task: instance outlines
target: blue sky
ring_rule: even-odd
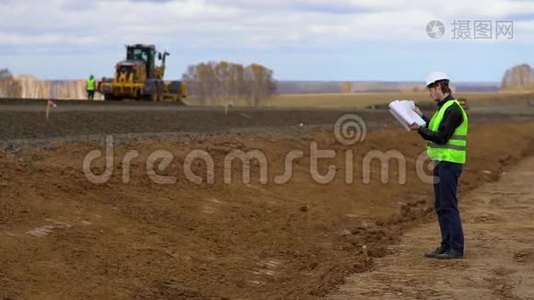
[[[0,67],[7,67],[15,74],[30,74],[43,79],[74,79],[83,78],[92,73],[99,77],[112,75],[115,63],[124,57],[124,45],[132,43],[149,43],[169,52],[167,78],[179,78],[189,65],[201,62],[224,60],[245,64],[260,63],[273,70],[277,80],[347,80],[422,81],[426,74],[435,70],[445,70],[455,81],[500,81],[505,70],[513,65],[524,63],[534,64],[534,2],[522,0],[423,1],[415,0],[386,1],[382,0],[297,0],[293,1],[271,0],[118,0],[47,0],[0,0]],[[492,26],[492,37],[488,39],[474,39],[474,21],[487,20]],[[452,23],[456,20],[467,21],[471,39],[455,39]],[[444,35],[436,40],[427,35],[427,25],[432,19],[444,22]],[[503,35],[495,37],[497,21],[513,21],[513,38]]]

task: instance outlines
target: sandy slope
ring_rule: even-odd
[[[439,233],[436,220],[431,220],[420,225],[405,233],[399,244],[387,248],[391,255],[375,260],[376,265],[371,272],[362,273],[351,276],[343,286],[329,299],[505,299],[534,299],[534,184],[534,157],[530,157],[502,176],[498,182],[488,183],[468,193],[461,201],[466,239],[466,257],[462,260],[445,261],[424,258],[420,255],[437,245]]]

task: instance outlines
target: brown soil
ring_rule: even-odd
[[[534,299],[534,243],[532,218],[534,214],[534,188],[532,181],[534,166],[534,157],[530,157],[504,174],[498,182],[489,183],[466,194],[461,200],[461,208],[464,231],[466,235],[466,250],[464,259],[447,261],[423,258],[422,253],[427,252],[439,243],[439,231],[437,222],[434,218],[407,231],[398,245],[391,245],[387,249],[392,255],[375,260],[375,266],[372,271],[351,276],[344,285],[329,298],[332,299],[519,299]]]
[[[38,101],[16,101],[0,100],[0,149],[18,149],[24,145],[38,146],[47,145],[51,138],[74,142],[102,140],[103,134],[114,134],[117,138],[130,140],[139,138],[168,136],[187,137],[196,137],[216,134],[260,134],[277,135],[282,134],[299,136],[313,126],[331,127],[341,115],[355,112],[363,118],[369,128],[381,128],[385,123],[397,127],[388,110],[363,110],[355,111],[351,108],[328,109],[324,108],[254,108],[230,107],[226,110],[222,107],[185,107],[167,103],[116,102],[57,101],[59,107],[51,109],[49,119],[45,119],[46,102]],[[501,104],[497,106],[489,106],[484,103],[474,104],[470,114],[470,120],[474,122],[499,120],[510,121],[530,119],[534,118],[534,108],[522,103],[516,103],[510,107]],[[496,111],[506,109],[505,115]]]
[[[107,298],[137,299],[274,298],[309,298],[325,296],[351,273],[367,271],[374,265],[374,260],[387,254],[386,246],[397,242],[402,231],[418,222],[431,211],[432,188],[415,177],[415,158],[423,151],[424,143],[417,135],[397,129],[385,128],[371,131],[364,142],[349,147],[340,145],[329,131],[317,130],[292,137],[223,135],[206,138],[145,140],[115,147],[114,174],[107,183],[93,184],[82,174],[82,161],[87,152],[103,147],[94,143],[58,145],[49,150],[31,149],[15,152],[0,152],[0,296],[10,299]],[[510,124],[480,123],[472,126],[469,144],[469,161],[462,178],[462,193],[499,178],[500,171],[534,150],[534,123],[515,122]],[[253,164],[251,184],[239,184],[240,166],[234,164],[233,184],[225,184],[222,179],[222,166],[226,153],[238,149],[245,151],[259,148],[266,153],[269,163],[269,182],[265,186],[257,181],[258,168]],[[398,184],[395,167],[387,184],[380,183],[380,164],[373,162],[370,185],[362,183],[362,157],[370,150],[398,150],[407,157],[407,183]],[[192,150],[204,150],[213,155],[216,167],[214,185],[192,183],[185,176],[182,168],[186,154]],[[324,175],[328,164],[335,164],[339,173],[331,184],[322,185],[314,182],[309,175],[309,143],[316,140],[320,149],[335,149],[337,158],[320,162],[319,168]],[[169,167],[156,173],[177,176],[177,184],[157,185],[146,174],[147,157],[153,150],[170,150],[176,158]],[[283,186],[273,183],[274,176],[282,174],[286,155],[290,150],[302,150],[307,154],[295,162],[292,180]],[[141,156],[133,160],[130,183],[122,183],[120,163],[126,152],[136,149]],[[354,184],[345,184],[343,152],[354,151]],[[205,173],[203,164],[195,164],[193,169],[199,174]],[[94,171],[103,171],[103,159]]]

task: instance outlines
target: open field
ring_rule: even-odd
[[[284,106],[275,106],[279,98],[273,98],[273,107],[214,107],[192,106],[186,107],[172,103],[156,103],[129,101],[119,102],[56,101],[59,105],[51,111],[49,121],[45,119],[46,102],[35,100],[0,100],[0,148],[17,147],[21,145],[45,143],[54,139],[75,142],[101,139],[106,134],[114,134],[121,138],[138,138],[170,136],[179,137],[194,137],[218,134],[238,133],[299,134],[317,126],[331,128],[337,119],[346,113],[356,113],[365,119],[367,126],[371,128],[379,128],[385,126],[394,126],[395,122],[387,110],[381,109],[370,110],[360,108],[372,104],[383,104],[385,99],[402,98],[416,98],[411,95],[373,94],[344,95],[339,94],[287,96]],[[533,98],[531,94],[500,93],[492,94],[481,93],[468,96],[471,118],[476,121],[509,120],[529,120],[534,113]],[[434,104],[427,100],[421,106],[426,114],[431,115]],[[348,105],[356,100],[364,102],[355,106]],[[303,98],[308,106],[302,105]]]
[[[426,91],[422,92],[384,93],[364,93],[342,94],[293,94],[275,96],[267,102],[267,106],[280,107],[317,107],[340,108],[354,108],[361,109],[369,106],[389,103],[395,99],[410,99],[419,102],[432,102]],[[464,92],[455,94],[456,97],[460,97],[467,98],[469,102],[484,104],[504,104],[500,102],[519,102],[523,101],[534,100],[534,93],[508,92],[491,93],[475,92]]]
[[[432,187],[417,176],[416,161],[426,145],[416,134],[401,130],[387,111],[356,109],[352,106],[322,104],[309,108],[264,107],[260,108],[236,108],[183,107],[158,103],[59,103],[47,122],[44,118],[44,102],[0,103],[0,267],[0,296],[9,299],[311,299],[326,297],[338,288],[350,274],[365,273],[381,266],[381,259],[387,258],[392,247],[402,242],[402,234],[432,217]],[[468,163],[463,171],[461,197],[486,183],[495,181],[524,157],[534,155],[534,107],[528,104],[529,95],[472,95],[471,121]],[[105,152],[104,143],[106,134],[114,139],[112,173],[108,181],[97,184],[88,179],[82,166],[85,156],[95,149]],[[268,168],[266,183],[259,182],[260,164],[251,162],[251,183],[243,183],[241,163],[230,165],[232,183],[225,182],[225,158],[234,150],[244,151],[258,150],[265,154]],[[333,126],[337,119],[348,113],[358,114],[368,127],[365,139],[354,145],[345,146],[334,137]],[[194,183],[184,170],[189,154],[199,149],[210,155],[214,163],[214,183]],[[382,184],[383,165],[375,160],[365,168],[364,158],[372,151],[383,153],[396,149],[406,160],[406,183],[398,182],[400,170],[395,162],[387,174],[389,181]],[[336,175],[329,183],[319,183],[310,174],[312,141],[320,148],[334,151],[335,157],[318,161],[318,172],[325,175],[331,165],[336,166]],[[174,157],[168,167],[147,172],[149,157],[157,150],[166,150]],[[304,154],[292,163],[293,173],[288,182],[281,184],[274,180],[285,171],[287,154],[297,149]],[[123,158],[133,149],[139,154],[131,161],[128,182],[124,178]],[[347,185],[346,151],[353,153],[353,182]],[[190,165],[193,173],[207,179],[207,164],[199,161]],[[95,175],[106,170],[104,158],[98,158],[90,168]],[[175,182],[157,184],[153,175],[174,176]],[[312,97],[329,103],[330,95]]]

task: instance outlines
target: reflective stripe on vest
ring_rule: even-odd
[[[437,132],[442,121],[446,110],[453,105],[458,105],[462,113],[463,121],[455,130],[453,134],[446,144],[442,144],[442,145],[430,142],[427,147],[427,154],[432,160],[445,161],[464,164],[466,159],[468,124],[468,118],[466,112],[457,100],[449,100],[434,114],[429,124],[429,129],[434,132]]]
[[[96,88],[96,80],[94,79],[88,79],[86,83],[86,89],[89,91],[94,91]]]

